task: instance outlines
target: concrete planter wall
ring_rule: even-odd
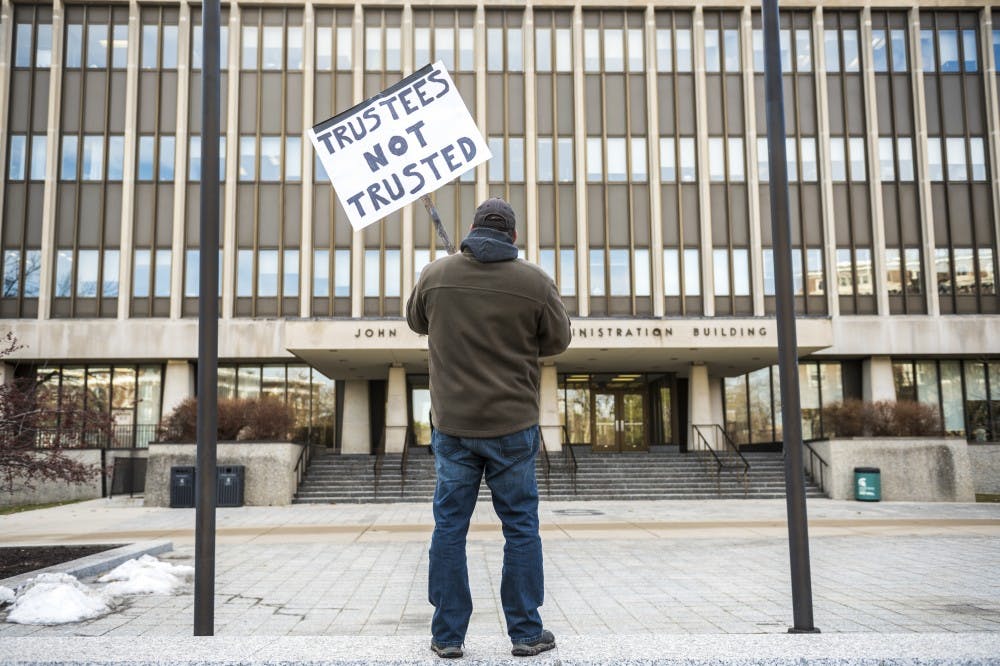
[[[970,442],[968,448],[973,477],[975,492],[986,494],[1000,494],[1000,443],[982,443]]]
[[[217,465],[243,465],[245,469],[244,503],[248,506],[290,505],[297,488],[295,468],[304,444],[281,442],[235,442],[217,444]],[[170,506],[169,480],[171,466],[196,466],[196,445],[176,443],[150,443],[144,501],[145,506]]]
[[[0,491],[0,506],[43,504],[79,500],[102,498],[102,480],[100,474],[95,474],[85,482],[72,484],[65,481],[35,481],[33,490],[26,488],[23,482],[15,481],[14,492]],[[89,466],[100,467],[102,460],[102,449],[74,449],[65,451],[68,457]],[[104,458],[107,474],[107,487],[111,488],[111,472],[116,457],[145,457],[146,451],[130,449],[114,450],[106,450]],[[39,457],[45,457],[46,453],[39,453]]]
[[[825,472],[825,492],[833,499],[854,499],[854,467],[876,467],[880,469],[882,501],[932,501],[975,502],[968,444],[963,438],[902,438],[848,438],[814,442],[812,446],[830,467]]]

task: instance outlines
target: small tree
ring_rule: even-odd
[[[18,484],[30,490],[40,481],[64,481],[68,483],[81,483],[91,479],[101,471],[99,466],[85,465],[66,454],[68,449],[85,447],[92,441],[109,441],[112,423],[110,414],[84,406],[83,397],[64,392],[60,400],[49,400],[45,378],[30,377],[16,379],[0,385],[0,484],[9,493],[13,493]],[[22,348],[10,331],[0,342],[0,361]]]
[[[258,398],[222,398],[217,401],[217,441],[233,441],[268,440],[287,441],[291,439],[295,423],[294,409],[276,397],[264,395]],[[158,436],[162,442],[195,442],[197,435],[197,398],[186,398],[161,423]]]

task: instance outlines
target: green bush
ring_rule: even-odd
[[[254,441],[267,440],[290,441],[294,425],[294,413],[291,407],[279,399],[271,396],[263,396],[258,399],[218,399],[217,422],[217,441]],[[197,398],[188,398],[178,405],[160,425],[158,440],[166,442],[195,442],[197,437]]]
[[[944,434],[940,416],[936,408],[922,403],[910,401],[889,401],[867,402],[856,399],[849,399],[844,401],[825,406],[822,411],[824,433],[829,436],[852,437],[931,436]]]

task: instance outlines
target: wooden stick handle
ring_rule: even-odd
[[[436,208],[428,195],[423,195],[421,199],[426,209],[432,218],[435,229],[438,236],[447,250],[448,254],[454,254],[456,250],[449,237],[442,223]]]

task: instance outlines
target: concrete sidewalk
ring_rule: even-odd
[[[543,502],[540,510],[546,561],[546,600],[541,616],[559,640],[559,652],[543,659],[550,663],[608,663],[620,659],[677,658],[662,663],[748,663],[756,660],[738,646],[759,644],[763,661],[783,664],[810,657],[804,646],[824,647],[814,657],[836,664],[847,647],[853,663],[940,663],[986,663],[1000,651],[1000,504],[847,503],[823,499],[809,501],[814,613],[822,638],[786,636],[792,614],[784,501]],[[92,663],[144,663],[130,646],[139,635],[163,647],[197,644],[219,659],[203,663],[237,663],[240,648],[276,640],[304,662],[351,663],[360,651],[389,640],[377,661],[426,662],[431,608],[426,600],[427,548],[432,522],[429,504],[377,504],[218,509],[216,639],[192,639],[193,598],[190,590],[174,597],[131,597],[111,615],[72,625],[41,627],[0,623],[0,663],[39,663],[40,650],[68,645],[63,654],[102,654]],[[193,565],[194,510],[143,508],[136,500],[98,500],[0,518],[0,544],[105,543],[169,538],[176,549],[162,558]],[[499,599],[502,537],[491,506],[481,503],[475,512],[468,551],[475,609],[469,631],[469,658],[499,664],[509,657]],[[281,663],[281,652],[265,650],[246,663]],[[163,663],[182,659],[176,651],[159,654]]]

